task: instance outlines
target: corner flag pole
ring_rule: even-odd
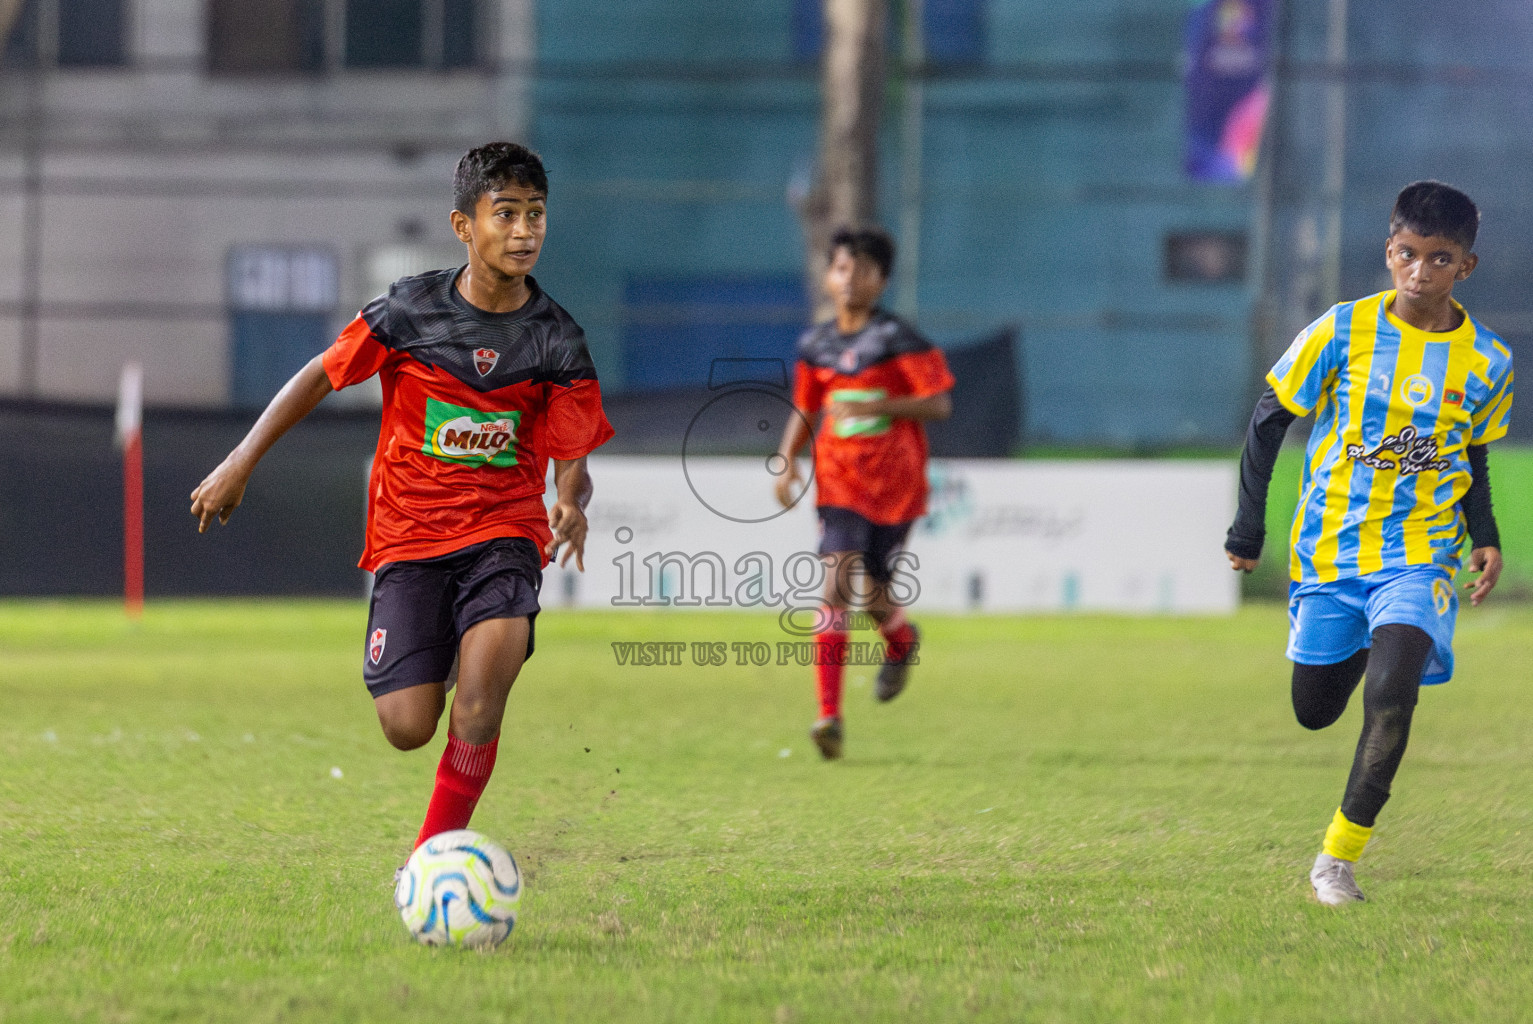
[[[124,365],[120,380],[115,424],[116,442],[124,455],[124,535],[125,609],[129,618],[137,620],[142,616],[144,597],[143,475],[142,466],[142,366],[131,362]]]

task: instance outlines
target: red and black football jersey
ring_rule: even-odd
[[[900,319],[879,310],[857,334],[842,335],[833,321],[810,328],[799,339],[794,403],[810,418],[831,401],[855,402],[890,397],[925,397],[950,390],[955,383],[941,351]],[[926,513],[926,484],[927,439],[921,422],[881,415],[838,419],[822,418],[814,444],[817,505],[848,508],[875,523],[889,525],[911,521]]]
[[[542,548],[551,538],[544,499],[547,459],[572,460],[583,456],[613,436],[602,409],[599,386],[581,328],[528,277],[531,299],[512,313],[490,313],[472,306],[454,286],[460,270],[449,269],[401,279],[362,310],[322,357],[331,384],[338,390],[380,374],[383,391],[382,425],[370,480],[367,541],[360,565],[369,571],[389,562],[437,557],[492,538],[526,536]]]

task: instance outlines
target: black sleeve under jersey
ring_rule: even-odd
[[[1484,445],[1469,445],[1466,452],[1471,469],[1471,485],[1460,502],[1473,548],[1490,547],[1501,548],[1499,530],[1494,516],[1488,470],[1488,447]]]
[[[1267,496],[1273,469],[1288,428],[1297,417],[1281,403],[1270,386],[1258,401],[1249,426],[1241,461],[1238,511],[1234,522],[1227,534],[1225,549],[1240,558],[1253,559],[1260,557],[1265,537],[1265,519]]]

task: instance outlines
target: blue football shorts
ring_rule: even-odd
[[[1384,624],[1401,624],[1419,627],[1431,637],[1435,646],[1422,678],[1422,685],[1442,684],[1451,678],[1454,665],[1453,640],[1458,604],[1451,570],[1434,564],[1383,570],[1361,576],[1325,583],[1290,583],[1288,659],[1300,664],[1323,665],[1344,661],[1359,650],[1371,646],[1371,633]]]

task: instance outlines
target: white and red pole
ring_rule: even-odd
[[[124,465],[124,533],[125,609],[129,618],[136,620],[142,617],[144,597],[143,469],[142,464],[142,366],[131,362],[124,365],[121,375],[116,413],[116,440],[123,453]]]

